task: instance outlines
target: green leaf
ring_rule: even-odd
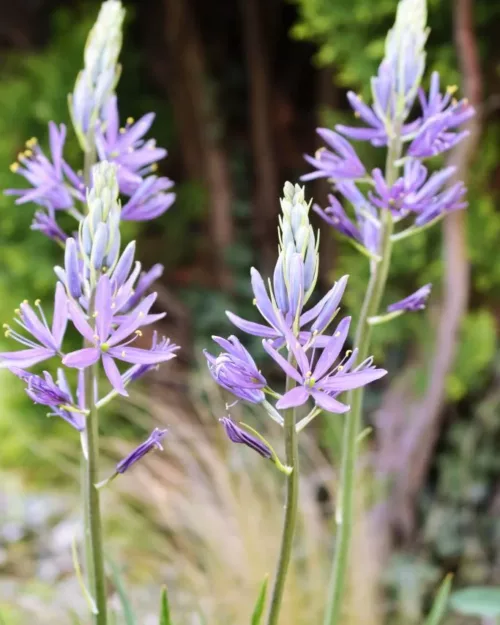
[[[108,556],[107,561],[108,565],[111,571],[111,576],[119,598],[125,620],[125,625],[137,625],[137,621],[124,584],[122,576],[116,564]]]
[[[425,621],[424,625],[438,625],[443,618],[446,612],[452,584],[453,576],[452,574],[448,574],[442,582],[435,598],[431,609]]]
[[[496,587],[471,587],[460,590],[452,594],[450,603],[452,608],[456,611],[462,614],[486,618],[492,618],[500,616],[500,588]]]
[[[168,598],[167,588],[165,585],[162,589],[161,597],[160,616],[160,621],[159,625],[173,625],[170,617],[170,610]]]
[[[251,625],[260,625],[265,606],[267,594],[268,580],[267,574],[261,585],[258,597],[253,612],[251,621]]]

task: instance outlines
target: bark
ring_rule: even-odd
[[[183,159],[189,178],[203,181],[208,195],[208,225],[216,285],[227,289],[231,282],[228,268],[224,262],[228,247],[233,243],[232,194],[228,161],[220,130],[222,122],[205,64],[206,53],[195,21],[191,4],[186,0],[164,0],[163,30],[166,59],[160,56],[156,64],[156,76],[168,91],[172,105],[177,128],[179,133]],[[167,69],[165,74],[165,60]]]
[[[445,387],[446,378],[453,364],[461,323],[467,309],[470,276],[467,254],[467,239],[466,212],[459,211],[447,217],[443,223],[444,253],[444,265],[445,269],[443,302],[437,331],[435,352],[429,367],[429,376],[426,394],[415,411],[399,441],[397,457],[401,459],[394,490],[394,509],[397,523],[406,536],[413,530],[416,497],[424,484],[442,423],[442,409],[446,398]],[[474,0],[456,0],[454,4],[454,33],[457,52],[460,61],[465,95],[479,112],[481,103],[482,84],[478,50],[474,27],[473,10]],[[459,145],[452,154],[449,163],[457,168],[455,180],[466,180],[469,166],[478,144],[481,126],[478,113],[469,123],[470,137]]]
[[[278,213],[280,193],[271,116],[271,74],[262,17],[262,8],[260,0],[241,0],[241,15],[250,93],[249,102],[249,113],[253,159],[254,186],[252,214],[253,218],[253,232],[256,243],[261,253],[261,265],[266,274],[272,273],[276,255],[276,218]]]

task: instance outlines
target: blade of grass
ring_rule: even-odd
[[[453,579],[453,574],[448,574],[446,576],[441,584],[432,606],[431,610],[424,623],[424,625],[438,625],[444,616],[446,612]]]

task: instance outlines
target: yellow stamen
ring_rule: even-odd
[[[31,137],[30,139],[26,141],[25,145],[29,148],[30,148],[34,147],[37,143],[38,141],[36,137]]]
[[[446,90],[451,95],[455,94],[458,90],[458,86],[456,85],[449,85]]]
[[[122,128],[119,129],[119,133],[122,134],[124,134],[126,131],[126,129],[122,127]]]
[[[41,304],[41,300],[40,299],[36,299],[34,303],[35,303],[35,306],[39,306]]]
[[[359,112],[357,110],[356,112],[355,110],[354,115],[356,118],[360,118],[361,116]]]
[[[92,315],[93,318],[96,318],[98,315],[98,311],[94,311]]]
[[[324,147],[322,147],[317,150],[316,150],[315,154],[315,158],[317,159],[321,158],[321,154],[327,149]]]
[[[129,125],[133,124],[135,120],[134,119],[133,117],[128,117],[126,121],[127,124]]]
[[[338,331],[337,331],[334,336],[336,338],[338,338],[340,336],[340,332]]]
[[[152,172],[156,172],[158,169],[158,165],[155,163],[154,162],[151,166],[151,170]]]
[[[20,163],[14,162],[9,166],[9,168],[11,172],[16,173],[19,169],[20,165],[18,164]]]
[[[138,330],[135,331],[135,333],[138,337],[142,337],[143,335],[142,331],[138,329]]]
[[[30,150],[29,149],[25,150],[23,154],[24,154],[24,156],[28,158],[32,156],[33,154],[34,153]]]

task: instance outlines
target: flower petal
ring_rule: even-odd
[[[277,338],[277,331],[262,324],[261,324],[245,320],[229,311],[226,311],[226,315],[233,324],[245,333],[266,338]]]
[[[317,405],[327,411],[340,414],[350,411],[350,406],[346,405],[331,397],[325,393],[314,389],[311,393]]]
[[[111,306],[112,304],[112,291],[110,278],[106,275],[100,276],[100,278],[96,288],[95,309],[95,317],[96,329],[101,342],[106,342],[110,332],[113,313]]]
[[[70,301],[69,304],[69,310],[71,319],[75,327],[81,335],[89,341],[95,344],[95,333],[89,324],[84,313],[76,302]]]
[[[128,396],[128,392],[127,392],[123,383],[122,377],[118,368],[112,357],[108,354],[102,354],[102,361],[104,370],[109,381],[113,387],[117,392],[123,396]]]
[[[382,377],[387,374],[387,371],[383,369],[367,369],[344,374],[338,374],[325,379],[321,383],[321,388],[322,388],[329,392],[341,392],[358,388],[374,381]]]
[[[58,281],[56,288],[54,307],[52,327],[52,334],[56,345],[60,348],[66,330],[68,318],[68,302],[66,293],[63,285]]]
[[[339,355],[344,346],[350,326],[351,318],[347,317],[340,321],[334,333],[331,337],[317,362],[313,375],[316,380],[320,380],[331,367]]]
[[[281,399],[277,402],[276,407],[279,409],[285,409],[300,406],[304,404],[308,399],[310,394],[308,390],[303,386],[298,386],[285,393]]]
[[[21,368],[28,368],[34,365],[50,358],[55,355],[55,351],[48,348],[41,347],[39,348],[33,348],[12,352],[6,352],[0,353],[0,368],[10,367],[13,366]]]
[[[178,347],[173,345],[171,351],[149,350],[138,348],[116,346],[110,349],[108,353],[115,358],[131,364],[136,364],[153,365],[165,362],[175,357],[174,350]]]
[[[263,346],[266,351],[276,362],[283,370],[285,374],[290,376],[300,384],[303,382],[303,378],[295,368],[278,352],[273,348],[268,340],[263,340]]]
[[[95,348],[84,348],[70,353],[65,356],[62,361],[65,366],[77,368],[86,368],[96,363],[99,359],[101,353],[100,350],[94,347]]]

